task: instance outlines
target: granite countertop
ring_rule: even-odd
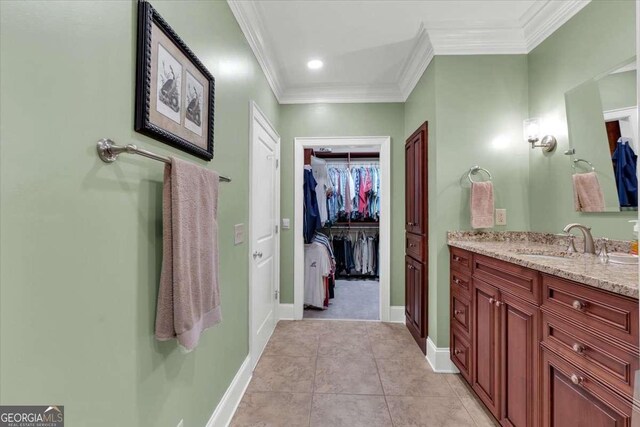
[[[630,297],[638,298],[639,294],[638,287],[638,265],[629,265],[609,263],[602,263],[596,255],[578,253],[570,254],[566,252],[566,239],[553,235],[541,233],[519,232],[490,233],[474,232],[449,232],[448,237],[448,245],[498,259],[587,285]],[[610,252],[628,252],[628,242],[620,241],[611,241],[608,247]],[[565,258],[541,258],[531,257],[532,254],[550,254],[567,257]],[[580,252],[582,248],[582,241],[576,241],[576,246]]]

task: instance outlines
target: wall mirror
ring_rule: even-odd
[[[570,155],[572,174],[596,172],[605,205],[590,211],[616,212],[638,209],[638,183],[635,171],[635,162],[638,151],[638,122],[636,90],[636,58],[634,57],[598,76],[594,77],[565,93],[565,101],[569,134],[570,149],[566,154]],[[576,204],[576,210],[581,210]]]

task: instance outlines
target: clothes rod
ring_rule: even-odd
[[[134,154],[170,164],[171,160],[167,157],[161,156],[140,148],[133,144],[129,144],[125,146],[116,145],[112,140],[106,138],[98,140],[97,144],[97,152],[100,159],[107,163],[113,163],[121,153]],[[231,178],[220,175],[219,177],[219,181],[224,182],[231,182]]]

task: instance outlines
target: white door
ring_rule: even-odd
[[[254,367],[275,327],[277,306],[279,301],[279,218],[280,193],[279,172],[280,137],[254,102],[251,102],[250,181],[250,265],[250,348],[252,363]]]

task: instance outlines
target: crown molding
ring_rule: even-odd
[[[432,29],[428,30],[431,43],[433,44],[436,55],[476,55],[499,54],[526,54],[527,52],[522,29],[505,26],[504,27],[482,28],[464,28]]]
[[[291,88],[287,88],[281,97],[280,102],[282,104],[332,103],[387,103],[404,102],[406,99],[402,94],[397,84],[353,85],[329,84],[327,85],[316,85],[307,87]]]
[[[516,23],[502,20],[488,21],[430,21],[421,25],[415,38],[415,43],[399,74],[397,84],[389,83],[366,85],[349,85],[339,84],[311,85],[307,87],[289,87],[278,72],[275,56],[269,47],[267,30],[262,21],[257,1],[226,0],[257,60],[278,102],[282,104],[325,103],[368,103],[405,102],[408,97],[431,62],[435,55],[527,54],[586,6],[592,0],[568,0],[564,1],[546,0],[536,1]]]
[[[424,24],[421,25],[416,36],[416,40],[407,60],[404,65],[399,77],[399,85],[400,95],[404,102],[408,98],[434,57],[434,50]]]
[[[534,4],[521,18],[520,23],[524,31],[524,36],[527,52],[530,52],[587,5],[589,4],[591,0],[581,0],[555,1],[547,0],[546,2]]]
[[[283,85],[274,65],[270,58],[274,57],[270,52],[264,41],[265,37],[260,15],[255,2],[251,1],[227,0],[229,6],[257,60],[277,100],[280,102],[283,91]]]

